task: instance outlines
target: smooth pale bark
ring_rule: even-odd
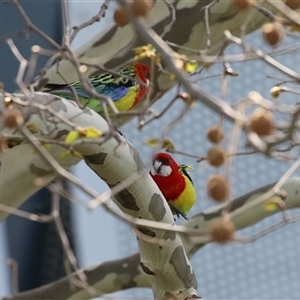
[[[144,273],[139,264],[139,252],[133,255],[125,258],[96,265],[85,268],[84,271],[88,279],[89,284],[101,295],[118,291],[130,288],[141,287],[151,288],[152,281],[150,276]],[[232,201],[229,210],[231,214],[237,214],[231,217],[237,231],[252,225],[276,213],[281,213],[280,209],[268,210],[266,205],[274,200],[274,197],[279,197],[274,194],[260,202],[254,205],[252,204],[257,201],[257,198],[269,191],[275,184],[271,184],[244,195]],[[181,238],[188,257],[190,258],[211,240],[201,241],[201,235],[206,234],[210,223],[220,218],[221,213],[223,206],[221,205],[206,210],[190,219],[190,221],[184,224],[187,230],[197,230],[199,234],[195,233],[191,234],[181,234]],[[89,299],[88,293],[82,289],[80,291],[70,288],[68,277],[36,289],[10,297],[1,298],[5,300],[29,299],[36,300],[45,298],[53,300],[58,298],[65,299],[74,299],[80,295],[80,299]],[[284,200],[287,210],[300,207],[300,194],[299,190],[300,182],[300,177],[292,177],[287,180],[280,189],[288,194]],[[241,212],[242,208],[245,211]]]
[[[86,271],[90,283],[101,294],[136,286],[152,286],[156,298],[161,299],[171,293],[181,293],[178,299],[183,299],[196,294],[196,281],[178,235],[151,228],[143,231],[150,239],[154,236],[168,241],[161,250],[158,245],[139,240],[141,259],[143,270],[150,275],[144,273],[139,264],[139,255],[117,261],[106,263]],[[143,173],[144,166],[140,160],[137,151],[120,136],[118,138],[125,143],[120,149],[120,156],[116,156],[113,151],[119,143],[114,137],[99,145],[86,143],[75,147],[81,153],[89,166],[113,188],[134,172],[138,174],[136,181],[115,197],[115,201],[124,212],[132,216],[171,224],[173,220],[171,213],[162,196],[150,178]],[[5,152],[0,154],[0,191],[0,203],[16,208],[29,196],[42,187],[34,185],[34,179],[42,177],[45,184],[53,179],[57,173],[28,142],[23,142]],[[122,28],[114,25],[98,35],[76,52],[81,62],[99,64],[109,68],[113,68],[133,58],[132,48],[148,43],[137,35],[131,24]],[[176,2],[176,21],[163,39],[196,50],[205,50],[206,36],[203,7],[212,1],[188,1],[182,0]],[[258,28],[267,20],[260,12],[252,10],[240,11],[229,1],[221,1],[210,8],[209,17],[211,48],[207,53],[216,55],[223,44],[224,30],[228,30],[234,35],[239,35],[240,27],[250,13],[253,15],[246,29],[246,34]],[[89,110],[81,111],[74,103],[64,100],[59,100],[48,105],[60,114],[70,119],[78,126],[93,126],[105,133],[108,129],[107,124],[96,114]],[[14,297],[14,299],[55,299],[59,298],[70,299],[86,299],[90,297],[85,290],[73,290],[68,288],[67,278],[60,281],[30,292]],[[34,135],[62,140],[71,127],[61,122],[54,124],[48,112],[40,114],[35,113],[30,116],[29,122],[35,124],[40,131]],[[158,34],[162,33],[170,21],[170,12],[164,1],[156,1],[153,11],[146,21]],[[244,214],[238,214],[233,220],[237,229],[249,226],[275,212],[267,212],[263,206],[255,206],[255,218],[249,217],[246,209]],[[197,229],[202,232],[209,222],[219,217],[220,208],[216,208],[193,217],[185,227]],[[170,80],[168,75],[154,73],[154,88],[151,102],[155,101],[177,82]],[[65,156],[66,149],[58,145],[52,145],[47,150],[63,168],[67,168],[79,161],[78,157],[71,155]],[[62,60],[58,69],[68,81],[77,80],[75,67],[68,60]],[[188,236],[183,236],[184,246],[189,256],[205,244],[192,241]],[[54,65],[46,74],[43,82],[63,82]],[[47,104],[50,95],[36,93],[34,98],[37,102]],[[189,51],[175,49],[180,53],[193,57]],[[87,75],[94,74],[97,69],[89,67]],[[6,133],[14,132],[0,127],[1,132]],[[167,275],[174,279],[172,283],[165,280]],[[0,110],[3,111],[3,98],[1,94]],[[0,220],[6,217],[6,213],[0,212]],[[295,192],[298,181],[290,187]],[[295,195],[292,202],[299,203],[299,199]],[[240,199],[241,206],[248,202]],[[285,200],[288,206],[290,194]],[[274,10],[269,4],[268,8]]]
[[[66,149],[55,144],[51,144],[46,147],[42,146],[41,149],[54,156],[47,161],[41,157],[41,153],[32,147],[32,139],[37,138],[51,139],[62,142],[69,131],[74,129],[70,121],[83,128],[93,127],[103,133],[98,143],[86,142],[74,145],[75,150],[81,154],[90,168],[113,189],[121,188],[118,192],[113,194],[112,198],[124,213],[135,218],[167,223],[170,227],[174,226],[174,221],[171,211],[159,189],[146,170],[137,150],[121,134],[114,132],[115,136],[109,137],[110,129],[106,121],[93,111],[88,109],[82,110],[76,103],[44,93],[35,93],[29,102],[26,98],[19,95],[14,95],[14,107],[20,110],[26,121],[25,128],[31,128],[32,133],[28,134],[27,138],[19,138],[18,144],[0,155],[0,190],[5,192],[0,194],[0,203],[13,207],[17,207],[39,188],[43,185],[36,186],[34,179],[39,178],[43,180],[45,184],[59,174],[76,183],[75,179],[61,167],[55,165],[56,161],[63,167],[69,166],[78,161],[77,157],[73,158],[74,154],[63,155]],[[159,229],[143,227],[137,227],[138,232],[142,234],[138,239],[140,254],[140,263],[144,272],[152,277],[152,287],[155,299],[164,299],[169,295],[181,294],[179,299],[184,299],[191,296],[196,296],[197,281],[185,252],[179,234]],[[23,129],[15,130],[8,129],[1,125],[0,130],[2,134],[20,135]],[[5,111],[4,97],[0,95],[0,111]],[[8,164],[15,158],[15,167],[8,168]],[[90,191],[91,198],[97,198],[97,193]],[[167,241],[163,244],[152,241]],[[21,182],[27,177],[25,185]],[[98,198],[91,203],[97,204]],[[74,295],[78,298],[82,298],[82,295]],[[3,212],[2,219],[7,215]],[[31,142],[26,141],[30,136]]]
[[[123,27],[114,24],[101,31],[88,42],[75,51],[78,58],[81,63],[85,63],[94,64],[108,68],[115,68],[128,61],[132,60],[135,55],[133,49],[147,44],[150,42],[142,38],[136,31],[133,25],[130,23]],[[187,55],[188,58],[193,59],[198,57],[198,51],[207,49],[205,17],[203,8],[213,1],[189,1],[183,0],[177,1],[171,0],[175,10],[176,18],[168,33],[162,38],[167,41],[196,51],[190,51],[180,48],[174,48],[175,51],[181,54]],[[268,20],[263,14],[253,9],[240,10],[230,1],[221,0],[210,8],[208,16],[210,35],[210,47],[206,54],[211,55],[217,54],[224,45],[224,31],[228,30],[234,35],[240,36],[241,28],[249,16],[249,21],[245,29],[246,34],[258,29],[262,24]],[[144,21],[159,35],[162,34],[171,22],[171,12],[164,1],[155,1],[155,4],[151,12]],[[153,88],[152,101],[156,100],[178,82],[170,79],[169,75],[159,73],[155,73],[152,78],[153,82]],[[75,67],[70,61],[66,60],[59,61],[59,71],[65,80],[71,82],[78,79]],[[65,82],[57,72],[57,66],[55,65],[47,71],[42,83],[50,82],[57,83]],[[99,72],[96,68],[90,67],[85,75],[91,75]],[[267,3],[260,4],[274,13],[275,9],[272,5]]]

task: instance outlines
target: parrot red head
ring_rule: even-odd
[[[172,156],[167,153],[161,152],[158,153],[153,156],[153,163],[152,168],[150,172],[152,176],[160,176],[167,177],[171,175],[173,173],[178,173],[178,165],[172,157]]]
[[[140,85],[139,90],[136,96],[133,104],[132,107],[134,106],[141,101],[146,94],[147,94],[150,82],[150,70],[148,66],[144,64],[140,63],[134,63],[130,66],[133,68],[137,78],[138,79],[147,85],[147,87],[143,85]]]
[[[147,65],[140,63],[133,63],[133,68],[134,66],[137,75],[139,79],[145,83],[148,83],[150,78],[150,69]]]

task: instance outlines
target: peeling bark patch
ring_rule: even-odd
[[[185,253],[184,255],[184,250],[182,246],[178,246],[174,251],[171,257],[169,262],[174,268],[178,276],[182,281],[186,288],[193,287],[197,290],[197,281],[195,276],[193,272],[191,272],[190,267],[187,263]]]
[[[93,285],[98,282],[104,279],[108,275],[114,274],[118,274],[115,281],[117,286],[122,285],[123,288],[131,288],[137,286],[137,283],[133,280],[142,273],[140,266],[140,258],[139,254],[135,254],[122,259],[107,262],[103,263],[95,268],[92,269],[85,272],[89,279],[89,284]],[[66,299],[69,297],[65,296],[66,297],[55,297],[55,299]],[[122,266],[125,264],[129,266],[125,270]],[[66,285],[70,285],[68,281],[66,281]]]
[[[142,263],[140,263],[141,267],[146,274],[150,275],[154,275],[156,274],[152,271]]]
[[[172,30],[165,35],[164,39],[170,41],[179,45],[183,45],[190,39],[190,35],[194,27],[201,22],[204,22],[204,11],[198,14],[194,13],[191,13],[191,11],[201,11],[205,4],[205,2],[209,3],[209,1],[195,1],[197,4],[190,8],[184,8],[177,10],[176,15],[176,22],[172,26]],[[153,26],[153,30],[157,32],[160,36],[164,29],[170,22],[168,18],[164,18],[162,21]],[[238,10],[232,10],[230,16],[227,15],[228,12],[226,12],[226,18],[218,18],[217,22],[221,22],[234,17],[238,12]],[[174,47],[175,51],[179,48]],[[187,15],[190,18],[186,18]],[[174,34],[175,31],[178,34]]]
[[[93,155],[84,156],[84,159],[87,164],[92,164],[103,165],[106,158],[108,154],[103,152],[99,152],[101,153],[91,154]]]
[[[137,230],[144,234],[145,235],[149,236],[150,237],[154,237],[152,238],[156,237],[156,233],[148,228],[146,227],[141,226],[137,226]]]
[[[70,132],[67,130],[60,130],[60,132],[59,130],[54,138],[55,139],[60,139],[61,137],[65,136]]]
[[[165,35],[165,39],[179,45],[182,45],[188,41],[191,33],[191,29],[196,25],[204,20],[204,14],[190,14],[191,10],[196,10],[201,11],[201,9],[204,5],[203,1],[196,1],[197,4],[193,8],[181,9],[176,12],[176,21],[173,25],[171,30]],[[131,59],[132,55],[130,51],[126,51],[122,57],[116,57],[111,60],[110,64],[106,64],[105,67],[112,67],[117,66],[121,64],[125,61]],[[170,18],[166,17],[154,26],[152,28],[159,36],[170,22]],[[130,43],[131,49],[145,44],[141,36],[136,35],[135,39]],[[103,43],[103,39],[98,41],[99,44]],[[174,51],[179,48],[173,47]],[[188,14],[189,18],[186,17]],[[207,0],[207,5],[209,2]],[[109,32],[106,35],[108,36]],[[176,34],[173,33],[176,32]]]
[[[65,112],[67,112],[67,107],[58,97],[58,99],[48,104],[51,108],[57,112],[59,112],[61,110]]]
[[[140,257],[138,254],[134,254],[123,259],[116,260],[102,263],[95,267],[88,268],[84,272],[88,278],[88,284],[92,285],[92,286],[103,280],[106,280],[105,276],[110,276],[110,278],[113,278],[112,286],[119,287],[123,289],[133,288],[137,286],[137,282],[134,280],[141,274],[145,276],[140,266]],[[68,299],[74,294],[74,290],[70,289],[70,282],[67,278],[63,278],[59,284],[60,288],[56,289],[51,288],[47,290],[37,291],[33,296],[26,298],[29,299]],[[129,267],[125,270],[121,267],[123,263],[127,263]],[[79,297],[75,298],[79,300]]]
[[[213,213],[206,214],[205,212],[200,213],[198,216],[201,216],[202,215],[204,220],[209,221],[207,220],[211,220],[220,216],[222,211],[223,210],[219,210]]]
[[[51,170],[47,170],[40,168],[33,164],[30,164],[29,168],[31,173],[32,173],[40,177],[46,176],[47,175],[53,173],[53,171]]]
[[[229,212],[231,212],[241,207],[247,203],[249,198],[254,195],[257,194],[264,193],[271,189],[275,184],[277,182],[275,182],[259,188],[254,191],[248,193],[239,197],[232,201],[232,204],[230,208]],[[221,208],[219,212],[221,215],[222,210]]]
[[[164,201],[160,194],[156,194],[156,192],[152,197],[150,202],[148,210],[152,215],[156,222],[157,221],[161,221],[165,215],[166,211],[163,201]]]
[[[201,9],[204,5],[203,1],[196,1],[197,4],[191,8],[177,10],[176,15],[176,22],[172,26],[172,30],[167,33],[164,38],[169,41],[171,41],[175,44],[182,45],[188,41],[190,37],[191,32],[191,28],[195,28],[193,27],[204,20],[204,14],[190,14],[191,10],[196,10],[201,11]],[[124,51],[124,55],[121,57],[115,57],[110,61],[110,65],[106,64],[105,67],[111,67],[120,65],[124,62],[132,58],[131,51]],[[159,36],[170,22],[170,17],[166,17],[154,26],[152,28]],[[140,46],[144,45],[144,41],[140,35],[136,35],[130,44],[130,49]],[[105,36],[94,44],[93,46],[101,45],[112,37],[110,35],[112,31],[116,31],[115,27],[108,31]],[[179,48],[173,47],[175,51]],[[189,15],[189,18],[185,17]],[[207,5],[209,2],[207,0]],[[173,33],[176,32],[176,34]]]
[[[125,208],[131,210],[135,211],[139,211],[141,209],[137,206],[136,201],[136,200],[134,197],[126,188],[121,182],[116,183],[124,186],[123,187],[122,191],[119,192],[114,195],[115,200],[121,205]],[[114,185],[108,185],[111,187],[116,186]]]
[[[124,284],[120,285],[123,287],[121,288],[122,290],[131,288],[133,287],[136,287],[137,285],[137,283],[135,281],[131,280],[131,276],[130,274],[126,274],[125,276],[128,280],[128,282]],[[118,281],[117,284],[118,286]]]

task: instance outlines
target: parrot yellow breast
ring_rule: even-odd
[[[177,209],[185,215],[186,215],[195,203],[196,201],[196,192],[193,185],[191,181],[188,177],[183,174],[183,175],[185,182],[185,187],[182,192],[177,199],[169,201],[177,208],[175,209]]]
[[[132,107],[134,104],[139,92],[139,85],[135,85],[131,87],[128,90],[127,94],[121,98],[117,101],[114,102],[115,105],[120,112],[127,111],[132,108]]]

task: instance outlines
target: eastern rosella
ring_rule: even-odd
[[[129,110],[139,103],[147,93],[150,75],[150,70],[147,65],[140,63],[133,63],[123,67],[116,71],[120,76],[117,76],[110,73],[105,73],[89,77],[90,81],[97,93],[111,97],[115,105],[120,112],[124,112]],[[57,95],[64,98],[74,100],[76,99],[74,94],[72,88],[76,91],[78,97],[81,104],[93,110],[103,116],[103,108],[100,100],[91,98],[87,92],[82,89],[80,81],[78,81],[68,84],[53,84],[49,83],[44,86],[50,90],[45,90],[45,92]],[[146,86],[139,83],[141,82],[147,85]]]
[[[151,171],[150,169],[150,174],[163,194],[169,205],[173,214],[179,217],[180,215],[186,219],[187,219],[186,215],[195,203],[196,201],[196,192],[194,188],[192,180],[187,171],[190,167],[186,165],[178,165],[170,154],[162,152],[158,152],[153,158],[153,163]]]

